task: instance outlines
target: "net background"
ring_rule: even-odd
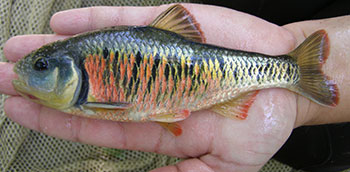
[[[116,171],[124,172],[131,171],[148,171],[155,168],[172,164],[178,163],[181,159],[153,153],[147,153],[138,151],[120,150],[87,145],[59,139],[44,135],[44,134],[27,129],[13,122],[5,116],[3,108],[3,103],[6,96],[0,94],[0,172],[15,171],[99,171],[103,172]],[[17,35],[30,34],[53,33],[49,26],[50,17],[56,12],[69,9],[93,6],[123,6],[127,5],[140,6],[152,6],[175,2],[195,2],[190,0],[95,0],[93,1],[85,0],[5,0],[0,0],[0,61],[6,61],[3,52],[3,45],[9,38]],[[297,172],[290,167],[273,160],[270,160],[259,172],[267,172],[274,171],[283,172]]]

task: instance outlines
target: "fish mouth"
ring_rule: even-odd
[[[16,79],[12,81],[12,85],[13,83],[14,88],[17,92],[18,93],[22,96],[32,100],[38,100],[40,99],[35,96],[31,94],[29,94],[30,91],[27,86],[23,81],[19,79]]]

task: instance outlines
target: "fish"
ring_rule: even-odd
[[[182,129],[178,122],[187,119],[192,112],[204,109],[208,109],[225,117],[231,118],[246,119],[250,108],[260,90],[270,88],[284,88],[301,95],[318,104],[329,107],[337,106],[339,99],[339,93],[336,83],[323,73],[322,66],[327,60],[329,53],[329,39],[325,30],[318,30],[310,36],[294,50],[287,54],[275,56],[252,52],[230,49],[206,43],[204,35],[199,24],[183,5],[175,4],[159,15],[153,22],[146,26],[115,26],[76,35],[70,38],[45,45],[29,54],[15,64],[14,71],[19,77],[12,81],[14,87],[20,95],[30,100],[48,107],[70,114],[99,119],[126,122],[156,122],[177,136],[181,135]]]

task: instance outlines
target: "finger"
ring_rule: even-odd
[[[9,118],[27,128],[42,132],[48,135],[64,139],[100,146],[122,149],[140,150],[143,151],[160,153],[178,157],[197,156],[205,153],[211,139],[207,136],[211,136],[209,129],[215,128],[211,120],[216,116],[207,114],[201,114],[201,120],[195,125],[187,125],[191,120],[179,123],[183,128],[183,136],[175,137],[169,132],[165,130],[156,123],[126,123],[92,119],[74,116],[50,109],[29,101],[20,97],[11,97],[6,100],[4,109]],[[199,129],[196,125],[202,125],[202,132],[196,131],[192,128]],[[203,145],[196,145],[197,141]],[[194,121],[198,117],[195,114]],[[20,103],[21,108],[17,108]]]
[[[0,94],[14,95],[18,95],[16,91],[14,89],[12,84],[12,80],[14,79],[16,75],[13,71],[13,64],[2,62],[0,62]]]
[[[194,158],[195,159],[188,159],[179,163],[175,165],[169,166],[164,167],[153,170],[150,172],[190,172],[194,171],[205,172],[213,172],[215,171],[202,161],[198,159]]]
[[[184,7],[189,10],[196,20],[200,24],[208,43],[224,46],[231,48],[235,48],[273,54],[279,54],[288,52],[294,45],[294,39],[288,31],[282,28],[250,15],[239,12],[226,8],[206,5],[190,4],[183,4]],[[147,25],[158,15],[170,5],[156,7],[94,7],[70,10],[57,13],[51,18],[51,26],[54,31],[59,34],[69,34],[69,35],[110,26],[123,25]]]
[[[161,9],[166,9],[165,7],[161,8],[155,7],[89,7],[87,8],[75,9],[59,12],[53,15],[50,22],[51,27],[56,33],[60,34],[71,35],[110,26],[123,25],[145,25],[149,24],[156,14],[155,13],[159,14]]]
[[[124,124],[110,121],[90,119],[74,116],[41,106],[41,105],[28,101],[20,97],[11,97],[6,100],[5,103],[4,109],[9,118],[25,127],[42,132],[48,135],[64,139],[101,146],[125,149],[134,149],[137,147],[131,146],[134,144],[128,142],[131,136],[125,134],[125,132],[135,131],[134,126],[135,124],[128,125],[128,130],[124,128]],[[139,145],[143,146],[143,150],[149,150],[146,145],[154,145],[157,139],[152,140],[147,138],[148,137],[153,138],[158,138],[161,131],[160,127],[150,123],[137,125],[141,131],[147,131],[147,137],[143,138],[139,139],[144,139],[143,143]],[[135,132],[133,137],[141,137],[143,136]],[[21,104],[21,108],[15,108],[20,104]]]
[[[3,51],[5,56],[9,61],[16,62],[16,61],[32,51],[48,43],[67,38],[69,36],[55,35],[23,35],[19,36],[16,36],[11,38],[5,43]]]

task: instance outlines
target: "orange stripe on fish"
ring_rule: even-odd
[[[151,54],[150,53],[149,60],[149,65],[151,69],[152,69],[154,61],[153,59],[153,55]]]
[[[145,109],[143,110],[149,110],[151,104],[150,99],[151,98],[150,94],[146,94],[144,101],[145,105]]]
[[[111,100],[114,102],[118,102],[118,92],[116,86],[114,72],[110,71],[110,79],[111,89],[112,89],[111,93],[113,93],[111,96]]]
[[[165,64],[163,63],[160,65],[158,66],[160,66],[159,69],[158,76],[159,74],[159,80],[162,81],[162,79],[164,72]]]
[[[163,76],[164,74],[164,72],[166,64],[164,63],[164,59],[159,70],[159,81],[160,81],[162,85],[161,90],[161,94],[162,92],[163,96],[166,90],[166,83],[167,85],[165,77]]]
[[[164,77],[163,76],[162,83],[162,94],[166,94],[165,93],[167,86],[166,78]]]
[[[173,98],[176,96],[172,96],[171,98],[171,94],[173,90],[174,84],[174,82],[171,72],[169,72],[168,81],[168,91],[167,96],[168,94],[167,98],[168,100],[166,105],[168,109],[169,108],[173,105]]]
[[[143,64],[140,64],[140,66],[139,73],[140,73],[139,77],[140,81],[142,81],[144,80],[144,75],[145,71],[144,68],[145,68]],[[140,83],[141,83],[142,82],[140,82]]]
[[[117,102],[119,98],[117,89],[116,84],[115,77],[113,69],[114,69],[113,64],[114,59],[115,61],[115,53],[112,51],[110,51],[109,58],[109,84],[111,89],[111,93],[110,97],[111,101],[116,102]]]
[[[131,53],[130,56],[130,63],[132,67],[133,68],[135,61],[135,57],[133,53]]]
[[[132,75],[132,66],[133,65],[129,64],[127,66],[127,82],[129,83],[131,79]]]
[[[168,90],[169,94],[172,92],[174,84],[174,81],[172,76],[170,72],[169,76],[168,85]]]
[[[89,77],[89,85],[91,85],[92,89],[91,91],[93,95],[94,94],[95,94],[98,88],[95,87],[97,87],[96,83],[97,79],[98,79],[96,74],[95,73],[97,72],[97,68],[98,64],[95,61],[92,55],[90,55],[92,54],[88,55],[85,61],[85,63],[84,65]]]
[[[128,54],[126,53],[124,53],[124,65],[128,64]]]
[[[203,94],[205,91],[205,83],[203,81],[201,85],[200,83],[200,89],[199,87],[200,94]]]
[[[191,76],[187,76],[186,85],[186,89],[184,95],[184,96],[186,99],[185,103],[188,104],[190,99],[189,91],[191,87],[192,83],[192,81],[190,77]]]
[[[195,63],[194,69],[196,77],[197,76],[199,75],[199,67],[198,63]]]
[[[156,98],[158,93],[157,89],[156,91],[157,87],[159,88],[159,86],[152,84],[154,85],[154,89],[150,89],[152,90],[151,93],[152,97],[151,95],[151,101],[150,99],[151,103],[149,104],[153,104],[151,105],[156,106],[157,103]]]
[[[113,67],[112,64],[113,66],[113,61],[115,57],[115,55],[113,51],[110,51],[109,57],[111,57],[109,59],[110,69],[113,69]]]
[[[148,56],[146,55],[144,55],[143,64],[145,72],[146,75],[144,79],[145,79],[145,85],[144,85],[147,89],[147,87],[146,83],[147,84],[149,80],[150,72],[148,61]],[[147,90],[144,90],[144,94],[145,92]]]
[[[182,98],[180,97],[185,95],[183,95],[183,94],[186,84],[186,80],[187,79],[183,78],[179,81],[179,85],[180,87],[178,93],[178,99]]]
[[[158,75],[160,75],[160,68],[158,73],[158,71],[156,71],[154,87],[154,92],[156,93],[156,97],[158,95],[160,87],[160,78],[162,78]]]
[[[111,84],[108,84],[106,87],[106,99],[109,101],[111,101],[112,89]],[[106,79],[106,84],[107,82],[107,77]]]
[[[147,65],[146,70],[146,82],[148,83],[150,79],[151,75],[151,66],[149,65]]]
[[[124,90],[121,86],[119,89],[120,96],[119,97],[119,102],[125,102],[125,95]]]
[[[125,64],[122,62],[121,62],[119,67],[120,71],[120,83],[122,83],[125,77]]]

